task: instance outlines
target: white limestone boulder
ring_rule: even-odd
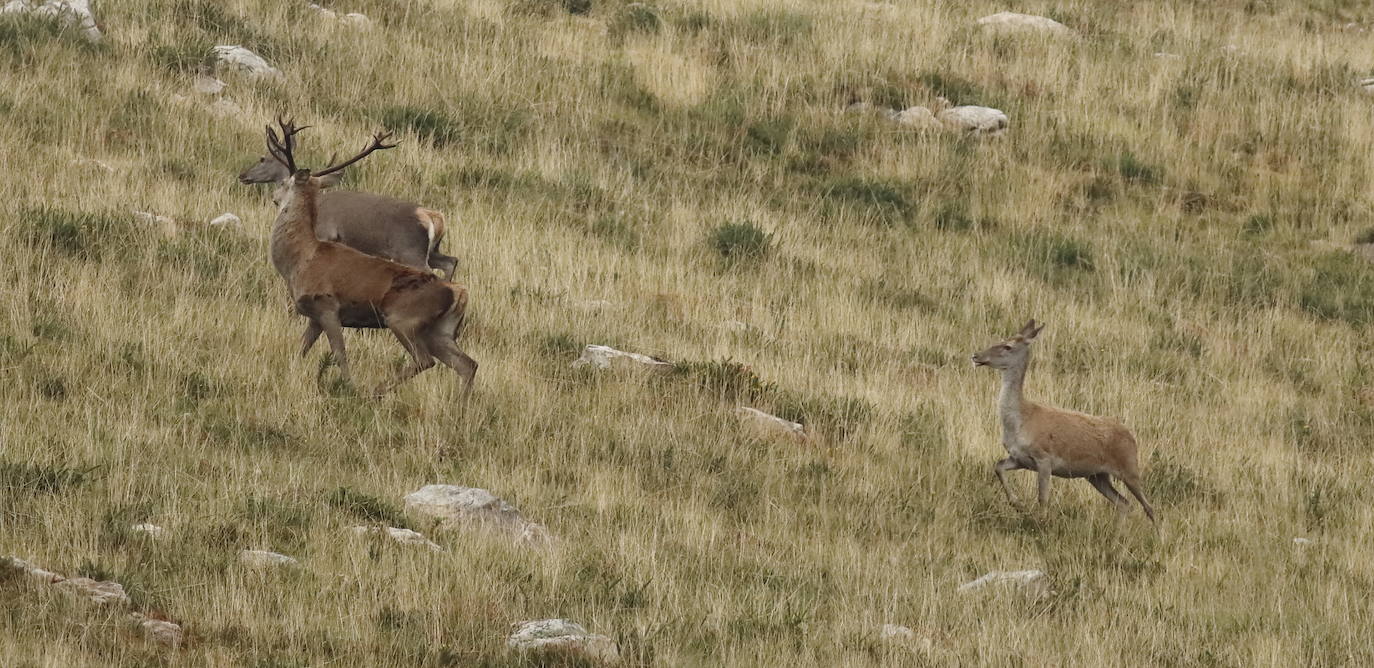
[[[993,108],[969,105],[945,109],[936,115],[939,121],[952,130],[973,134],[992,136],[1000,136],[1009,128],[1009,120],[1005,113]]]
[[[444,551],[439,545],[429,540],[421,534],[412,530],[394,527],[368,526],[356,526],[346,529],[352,534],[358,536],[368,536],[383,535],[393,542],[403,544],[424,546],[433,551]]]
[[[672,363],[641,354],[622,351],[603,345],[587,345],[583,350],[579,358],[572,363],[572,367],[579,367],[590,366],[597,369],[608,369],[614,366],[632,366],[636,365],[661,370],[665,370],[674,367]]]
[[[12,0],[0,7],[0,15],[9,14],[25,14],[33,16],[53,19],[76,28],[89,42],[101,42],[103,35],[92,10],[90,0]]]
[[[507,642],[508,647],[519,652],[588,660],[605,664],[615,664],[620,662],[619,650],[614,640],[607,636],[589,633],[582,625],[565,619],[548,619],[520,622],[514,625],[514,630]]]
[[[485,489],[443,484],[431,484],[406,495],[404,501],[406,510],[439,519],[445,528],[460,528],[473,527],[494,529],[506,532],[520,542],[541,543],[549,540],[549,535],[543,526],[525,519],[515,507]]]
[[[956,590],[961,593],[969,593],[988,589],[1011,588],[1019,589],[1027,593],[1038,597],[1048,594],[1050,590],[1050,582],[1048,576],[1041,570],[1022,570],[1020,571],[992,571],[972,581],[960,585]]]
[[[242,550],[239,555],[240,563],[251,568],[261,569],[270,568],[292,567],[299,566],[299,561],[289,556],[269,551],[259,550]]]
[[[280,80],[284,78],[283,73],[254,52],[239,45],[217,45],[212,48],[212,52],[218,62],[244,72],[257,79]]]
[[[1040,34],[1059,37],[1072,35],[1073,31],[1063,24],[1047,17],[1009,12],[1004,11],[977,19],[976,24],[985,31],[996,34]]]

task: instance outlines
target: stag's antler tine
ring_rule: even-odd
[[[362,159],[374,151],[379,150],[394,148],[397,144],[387,144],[383,143],[385,139],[391,136],[391,132],[381,132],[374,134],[372,142],[358,154],[342,163],[334,164],[322,170],[312,174],[317,177],[327,175],[339,171],[348,166]]]

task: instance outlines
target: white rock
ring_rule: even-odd
[[[66,578],[53,584],[58,587],[69,589],[88,598],[98,604],[114,604],[128,605],[130,601],[121,584],[110,581],[99,581],[85,577],[77,577],[73,578]]]
[[[1374,78],[1366,78],[1359,81],[1358,84],[1365,93],[1370,94],[1374,94]]]
[[[887,640],[894,640],[907,641],[914,640],[916,636],[914,630],[909,627],[887,623],[882,626],[879,633],[880,638]]]
[[[1153,57],[1161,59],[1181,59],[1181,55],[1165,52],[1154,52]]]
[[[339,18],[341,24],[364,30],[369,29],[371,25],[371,21],[364,14],[353,12],[345,15]]]
[[[240,563],[253,568],[264,568],[275,567],[298,566],[299,562],[294,558],[274,552],[259,550],[242,550],[239,556]]]
[[[1308,546],[1314,544],[1313,540],[1303,537],[1295,537],[1292,542],[1297,545],[1302,546]]]
[[[959,586],[957,591],[966,593],[992,587],[1003,587],[1016,586],[1024,589],[1028,592],[1037,595],[1043,595],[1049,592],[1049,577],[1041,570],[1024,570],[1022,571],[993,571],[977,579]]]
[[[215,77],[202,74],[198,74],[193,82],[192,89],[195,93],[206,95],[217,95],[223,91],[227,84]]]
[[[558,654],[578,657],[613,665],[620,660],[618,648],[614,640],[604,635],[592,634],[579,624],[562,618],[521,622],[514,625],[515,630],[508,639],[507,646],[517,651]]]
[[[894,119],[898,123],[920,129],[942,129],[942,124],[928,107],[921,106],[914,106],[897,113]]]
[[[452,528],[475,526],[502,530],[513,536],[519,543],[547,543],[551,537],[542,525],[526,520],[515,507],[485,489],[433,483],[403,497],[406,509],[443,520],[445,527]]]
[[[103,36],[91,9],[89,0],[13,0],[0,8],[0,14],[31,14],[36,16],[53,18],[77,27],[88,41],[95,42],[101,41]]]
[[[746,420],[752,425],[764,431],[777,432],[804,439],[808,437],[802,424],[787,420],[750,407],[739,406],[736,410],[737,415]]]
[[[177,647],[181,645],[184,639],[184,634],[180,625],[168,621],[149,618],[140,613],[135,612],[130,614],[130,618],[141,627],[148,639],[154,642],[171,647]]]
[[[129,528],[133,532],[145,535],[151,539],[158,540],[166,537],[167,531],[162,527],[149,523],[143,523],[134,525]]]
[[[941,111],[936,117],[949,128],[969,133],[976,133],[991,136],[998,136],[1005,132],[1009,125],[1009,120],[1005,113],[999,110],[987,107],[977,106],[959,106]]]
[[[589,365],[599,369],[605,369],[610,368],[615,360],[621,360],[659,369],[665,369],[673,367],[672,363],[656,359],[642,354],[620,351],[610,347],[601,345],[587,345],[582,352],[580,357],[571,364],[575,367],[580,367]]]
[[[285,77],[282,72],[269,64],[259,55],[241,46],[235,45],[219,45],[213,47],[212,51],[218,61],[244,71],[256,78],[261,78],[279,80]]]
[[[223,118],[229,118],[241,116],[243,112],[242,108],[232,100],[225,98],[218,98],[206,108],[213,115]]]
[[[243,226],[241,219],[235,214],[226,212],[216,217],[209,222],[210,226],[223,229],[232,229],[241,230]]]
[[[984,29],[992,32],[1003,33],[1040,33],[1061,36],[1071,35],[1073,31],[1061,23],[1047,17],[1007,12],[1001,12],[980,18],[975,22]]]
[[[361,536],[383,534],[396,543],[422,545],[434,551],[443,551],[441,547],[429,540],[419,533],[408,529],[393,527],[363,526],[355,526],[348,529],[351,533]]]

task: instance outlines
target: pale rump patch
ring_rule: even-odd
[[[444,215],[438,211],[421,207],[416,209],[415,216],[425,228],[429,239],[429,247],[431,250],[435,249],[445,233],[446,225]]]

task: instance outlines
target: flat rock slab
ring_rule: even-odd
[[[270,568],[299,566],[299,562],[294,558],[281,554],[269,551],[257,550],[242,550],[239,555],[240,563],[253,568]]]
[[[284,78],[283,73],[254,52],[239,45],[219,45],[213,47],[212,51],[217,61],[224,64],[247,73],[254,78],[280,80]]]
[[[573,367],[590,366],[597,369],[608,369],[615,365],[637,365],[654,369],[665,370],[674,367],[672,363],[641,354],[622,351],[603,345],[587,345],[583,350],[579,358],[572,363]]]
[[[1057,36],[1068,36],[1073,34],[1072,30],[1063,24],[1047,17],[1009,12],[1001,12],[980,18],[975,22],[986,31],[1002,34],[1035,33]]]
[[[766,433],[782,434],[801,439],[807,438],[804,425],[781,418],[751,407],[739,406],[736,410],[736,414],[744,421],[759,431]]]
[[[507,646],[517,651],[540,654],[550,654],[573,658],[581,658],[605,664],[614,664],[620,661],[618,648],[613,639],[603,635],[591,634],[581,625],[566,619],[547,619],[521,622],[515,625],[515,630],[508,639]]]
[[[404,501],[407,510],[443,520],[446,527],[483,526],[510,532],[521,542],[539,543],[550,539],[543,526],[525,519],[515,507],[485,489],[443,484],[431,484],[406,495]]]
[[[356,536],[384,535],[393,542],[404,544],[422,545],[434,551],[443,551],[439,545],[429,540],[419,533],[408,529],[393,527],[367,526],[354,526],[347,530]]]

